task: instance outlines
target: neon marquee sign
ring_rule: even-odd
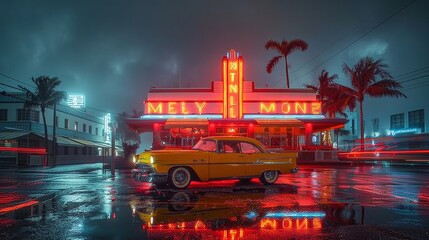
[[[312,100],[302,100],[296,99],[288,101],[281,98],[264,100],[260,101],[256,99],[258,94],[253,93],[252,98],[246,100],[246,96],[243,93],[244,80],[243,79],[243,58],[236,52],[232,48],[222,60],[222,82],[223,92],[206,100],[201,93],[196,99],[191,94],[188,96],[181,96],[180,100],[175,101],[173,95],[171,98],[166,94],[153,100],[149,100],[145,102],[145,113],[144,118],[156,118],[160,116],[170,118],[177,116],[185,118],[188,116],[199,116],[203,119],[203,116],[212,115],[220,116],[225,119],[239,119],[248,118],[249,116],[258,115],[256,118],[267,115],[274,116],[280,115],[288,117],[296,116],[298,118],[320,117],[322,113],[321,108],[321,102]]]
[[[242,110],[243,96],[243,92],[242,88],[243,82],[243,61],[242,57],[238,57],[238,53],[237,53],[232,49],[228,54],[228,56],[223,58],[222,65],[223,71],[223,75],[222,73],[224,87],[223,92],[224,92],[223,103],[224,104],[223,113],[224,118],[235,119],[241,119],[243,114]]]
[[[203,101],[187,102],[166,101],[168,102],[146,102],[146,114],[152,115],[152,114],[175,115],[192,115],[215,114],[222,114],[222,104],[215,102],[205,102]],[[269,102],[245,103],[246,110],[243,114],[272,114],[295,115],[316,115],[321,114],[321,102],[290,101],[288,102]],[[242,104],[236,105],[236,99],[239,99],[239,96],[229,96],[228,103],[223,105],[224,111],[227,111],[227,116],[223,115],[224,118],[230,118],[234,119],[239,117],[243,118]]]

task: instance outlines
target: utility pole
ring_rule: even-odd
[[[112,126],[112,137],[111,135],[112,142],[111,147],[112,145],[112,150],[111,167],[111,172],[112,176],[115,176],[115,167],[116,149],[116,135],[117,123],[115,122],[111,124]]]

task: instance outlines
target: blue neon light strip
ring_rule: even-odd
[[[258,216],[256,212],[252,211],[244,215],[245,217],[249,219],[253,219],[257,217]]]
[[[326,118],[322,115],[285,115],[277,114],[279,115],[273,114],[246,114],[242,117],[245,119],[322,119]]]
[[[215,114],[209,115],[211,114],[196,115],[198,114],[190,114],[188,115],[144,115],[140,116],[140,119],[222,119],[222,115]]]
[[[270,212],[265,215],[266,218],[284,218],[288,217],[293,218],[317,218],[315,217],[322,218],[326,216],[327,215],[323,212]]]

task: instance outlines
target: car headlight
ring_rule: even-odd
[[[150,158],[150,163],[153,164],[154,163],[154,159],[152,155]]]
[[[134,163],[137,163],[139,159],[139,155],[133,155],[132,160]]]

